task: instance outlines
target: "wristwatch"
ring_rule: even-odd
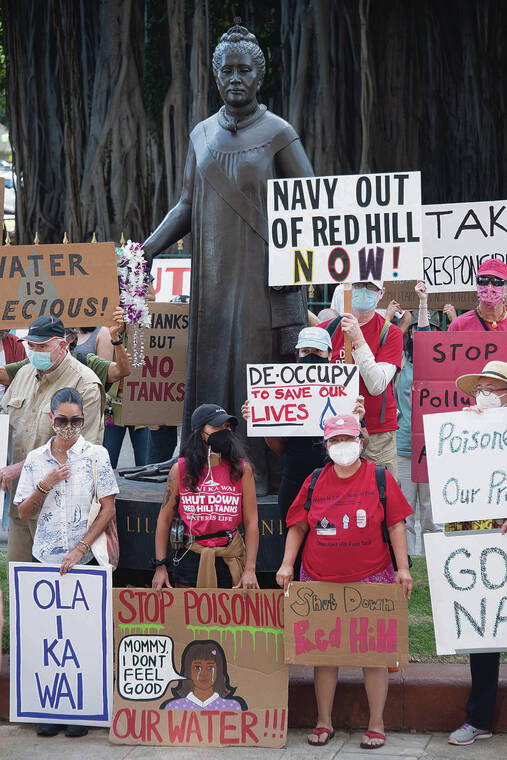
[[[111,339],[110,341],[113,346],[116,346],[122,344],[123,340],[123,333],[116,342]]]

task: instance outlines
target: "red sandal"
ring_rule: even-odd
[[[364,742],[360,742],[360,747],[364,749],[368,749],[372,750],[384,746],[386,740],[386,736],[382,733],[370,730],[367,730],[365,733],[366,736],[371,739],[378,739],[383,741],[379,744],[368,744]]]
[[[326,746],[331,739],[335,737],[335,732],[333,729],[329,729],[325,727],[316,727],[310,732],[309,736],[313,735],[320,739],[321,735],[327,734],[325,741],[321,742],[311,742],[308,736],[307,742],[310,746],[321,747]]]

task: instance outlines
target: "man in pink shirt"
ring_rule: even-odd
[[[507,331],[507,312],[504,301],[506,292],[507,272],[507,266],[501,259],[488,259],[481,264],[477,272],[477,291],[480,305],[475,309],[462,314],[452,321],[448,329],[450,331],[457,331],[496,330]]]

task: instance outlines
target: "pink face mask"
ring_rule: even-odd
[[[477,291],[480,301],[489,306],[495,306],[502,302],[504,295],[504,286],[477,285]]]

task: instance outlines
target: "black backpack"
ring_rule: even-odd
[[[375,465],[375,473],[376,483],[379,495],[379,499],[383,507],[384,517],[382,523],[382,532],[384,541],[388,546],[394,570],[398,570],[395,556],[390,539],[389,532],[386,523],[386,466]],[[309,511],[310,509],[313,492],[318,479],[324,468],[324,467],[314,469],[311,476],[310,485],[308,491],[307,500],[305,504],[305,510]],[[408,554],[408,566],[412,568],[412,561]]]

